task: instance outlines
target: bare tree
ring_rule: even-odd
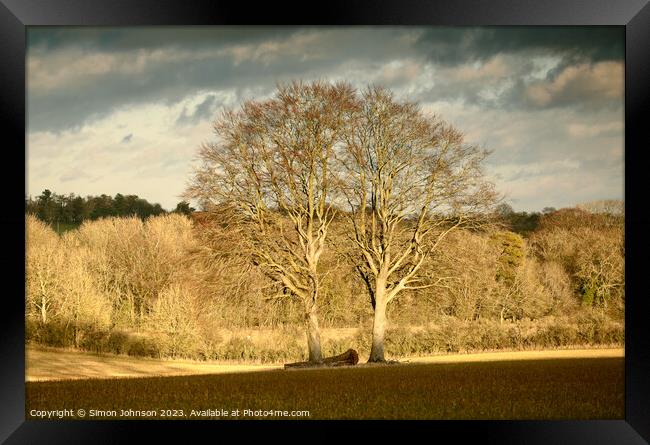
[[[55,314],[59,313],[61,290],[59,277],[63,268],[63,255],[61,255],[60,240],[57,234],[46,224],[32,215],[28,215],[25,220],[26,232],[26,312],[31,318],[39,320],[44,324],[51,320]]]
[[[354,102],[354,90],[348,85],[317,82],[307,84],[296,82],[286,86],[280,86],[274,97],[264,101],[246,101],[238,111],[227,111],[213,124],[218,141],[202,145],[198,155],[203,164],[196,169],[193,179],[186,192],[186,197],[217,205],[229,205],[238,210],[241,220],[237,223],[246,225],[251,249],[258,263],[273,278],[304,303],[310,361],[322,361],[317,308],[321,275],[318,264],[326,244],[328,229],[333,217],[333,209],[328,203],[332,182],[333,151],[340,140],[343,124]]]
[[[488,153],[464,142],[460,132],[436,117],[424,114],[415,103],[397,101],[389,90],[375,87],[366,90],[361,96],[354,117],[348,120],[348,128],[345,134],[345,148],[339,155],[344,175],[343,192],[351,210],[350,215],[354,230],[351,239],[356,247],[358,262],[357,269],[367,288],[374,311],[373,336],[369,362],[384,361],[384,338],[386,323],[386,306],[404,290],[438,286],[440,278],[422,276],[421,265],[432,257],[444,237],[455,228],[472,226],[497,199],[493,186],[484,177],[481,165]]]
[[[581,203],[576,206],[579,209],[593,213],[597,213],[613,215],[624,215],[625,206],[623,200],[618,200],[610,199],[608,200],[598,200],[587,202]]]

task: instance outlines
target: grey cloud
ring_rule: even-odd
[[[79,95],[76,87],[71,85],[44,95],[31,94],[28,89],[28,105],[30,112],[28,126],[30,131],[55,130],[78,127],[108,115],[121,106],[150,102],[164,103],[170,105],[176,103],[186,96],[200,89],[221,89],[231,87],[244,87],[254,81],[243,69],[239,69],[226,61],[202,61],[190,66],[179,64],[164,64],[151,67],[138,76],[112,73],[97,80],[96,84],[83,89],[83,94]]]
[[[176,122],[177,125],[195,124],[204,119],[212,117],[217,107],[215,95],[212,94],[207,96],[203,102],[199,104],[191,114],[188,114],[186,106],[183,110]]]
[[[591,61],[614,60],[622,60],[624,56],[625,31],[623,27],[610,26],[590,27],[577,27],[564,26],[560,27],[490,27],[472,28],[456,27],[452,28],[438,27],[429,29],[420,36],[416,44],[419,50],[436,62],[453,65],[470,62],[486,60],[500,53],[523,53],[527,56],[536,55],[559,55],[571,60],[587,60]]]
[[[252,85],[273,88],[274,80],[302,76],[315,66],[306,66],[298,61],[285,61],[271,64],[263,69],[252,62],[244,62],[236,66],[225,57],[219,59],[198,61],[190,65],[168,63],[150,67],[137,77],[112,73],[96,81],[95,85],[85,87],[82,95],[78,95],[78,87],[72,85],[44,95],[28,94],[28,105],[30,112],[28,125],[30,131],[53,130],[78,126],[106,116],[120,106],[148,102],[160,102],[170,105],[176,103],[188,95],[202,89],[216,90],[229,88],[244,89]]]
[[[186,96],[202,89],[213,90],[231,88],[242,89],[254,87],[269,91],[279,82],[302,78],[325,77],[347,61],[366,61],[389,60],[396,56],[403,56],[411,44],[407,37],[414,33],[413,29],[391,28],[313,28],[308,30],[293,28],[259,28],[252,29],[235,27],[215,30],[180,29],[176,34],[167,28],[159,30],[136,29],[132,30],[53,30],[50,37],[45,30],[30,30],[30,51],[47,61],[47,57],[67,48],[81,48],[91,55],[97,51],[117,57],[132,55],[143,49],[166,48],[181,54],[195,54],[202,49],[209,49],[212,55],[194,60],[167,60],[151,61],[139,73],[111,72],[89,76],[73,84],[66,84],[49,91],[39,91],[28,84],[29,131],[58,131],[83,125],[106,116],[119,106],[147,102],[176,103]],[[236,46],[248,43],[262,45],[257,53],[239,60]],[[276,49],[283,43],[287,46],[288,54]],[[304,48],[294,45],[290,38],[295,38]],[[234,51],[219,53],[216,49],[227,48]]]
[[[581,64],[592,66],[599,62],[614,61],[622,64],[624,53],[624,31],[622,27],[605,27],[493,27],[471,28],[431,28],[420,35],[415,47],[431,61],[447,70],[462,66],[471,67],[475,64],[486,64],[494,61],[496,57],[515,59],[516,63],[510,65],[509,75],[492,85],[486,85],[483,79],[468,80],[449,77],[438,78],[437,85],[431,89],[428,99],[460,99],[469,104],[490,108],[513,109],[541,109],[573,106],[595,108],[615,108],[623,105],[619,96],[606,94],[594,87],[594,75],[586,82],[567,82],[566,87],[544,88],[543,84],[552,85],[555,80],[565,75],[571,67]],[[534,89],[530,89],[531,80],[525,80],[534,70],[532,57],[553,56],[558,58],[558,63]],[[484,94],[491,86],[494,94],[488,96]],[[622,72],[619,79],[622,85]]]
[[[560,54],[567,60],[586,58],[592,61],[622,59],[623,32],[617,27],[468,28],[350,27],[346,28],[234,27],[164,28],[31,28],[28,33],[29,52],[45,57],[67,48],[81,48],[89,54],[132,55],[142,50],[171,49],[181,54],[191,54],[204,49],[230,48],[247,44],[267,44],[269,48],[261,50],[263,54],[290,38],[307,39],[304,48],[289,48],[290,54],[279,52],[276,58],[252,58],[237,60],[235,54],[227,53],[190,61],[151,61],[139,73],[110,72],[85,78],[73,85],[65,85],[48,92],[40,92],[28,86],[29,131],[54,131],[81,126],[112,113],[119,106],[148,102],[175,103],[200,89],[215,90],[229,88],[242,89],[253,86],[269,92],[277,82],[301,78],[337,76],[341,67],[350,62],[363,67],[368,75],[384,63],[407,57],[438,62],[450,66],[477,61],[487,61],[499,54],[518,54],[520,67],[514,66],[508,83],[495,86],[501,88],[493,97],[484,97],[485,85],[482,80],[462,81],[438,77],[433,89],[419,87],[416,100],[453,98],[486,107],[546,107],[570,105],[582,100],[581,96],[562,95],[542,105],[529,101],[520,78],[532,69],[529,59],[531,55]],[[412,83],[407,77],[396,76],[385,83],[396,89]],[[196,114],[179,116],[179,123],[189,123],[202,117]],[[564,64],[554,73],[548,73],[551,77],[561,74]],[[355,82],[364,79],[346,79]]]
[[[525,108],[534,110],[560,108],[572,108],[586,112],[592,112],[598,110],[618,110],[623,108],[624,102],[624,77],[623,66],[612,63],[602,69],[603,65],[598,66],[588,65],[567,66],[563,71],[551,74],[542,80],[526,83],[519,79],[510,90],[506,92],[503,102],[504,106],[511,108]],[[581,67],[585,68],[582,72],[578,72]]]
[[[205,26],[199,27],[166,26],[162,27],[121,27],[117,28],[83,27],[34,27],[29,29],[27,35],[28,50],[45,51],[52,51],[72,47],[79,47],[93,51],[129,51],[139,49],[153,49],[166,47],[181,48],[192,50],[208,47],[219,47],[231,44],[253,43],[270,39],[285,38],[302,30],[298,27],[244,26]]]
[[[524,80],[527,65],[522,61],[523,69],[512,73],[505,77],[488,84],[484,80],[466,81],[457,79],[441,77],[435,86],[417,99],[422,100],[461,100],[468,104],[491,109],[512,110],[539,110],[561,108],[573,108],[585,111],[593,111],[603,109],[615,110],[623,108],[624,82],[623,71],[615,67],[603,75],[599,75],[600,67],[592,65],[567,65],[564,70],[549,72],[546,78],[532,81]],[[575,66],[586,68],[581,72],[576,73]]]

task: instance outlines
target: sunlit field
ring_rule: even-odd
[[[43,411],[69,409],[73,414],[64,414],[65,419],[162,418],[191,419],[219,418],[356,419],[620,419],[624,417],[624,359],[620,357],[533,360],[381,365],[359,365],[353,368],[292,370],[273,370],[251,373],[164,377],[93,379],[26,383],[26,419],[47,416]],[[135,412],[123,414],[122,410],[150,411],[142,416]],[[294,411],[308,411],[310,415],[290,416]],[[217,416],[223,412],[204,410],[227,410],[229,416]],[[92,410],[103,411],[102,416],[92,416]],[[76,413],[83,408],[85,416],[81,417]],[[233,410],[239,410],[238,415],[232,415]]]
[[[180,375],[213,374],[254,371],[282,368],[282,365],[240,364],[228,364],[212,362],[201,362],[189,360],[169,360],[138,358],[121,355],[108,354],[104,355],[65,350],[56,348],[26,347],[26,381],[60,380],[94,378],[133,377],[142,377]]]

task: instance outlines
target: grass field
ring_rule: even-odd
[[[62,380],[90,378],[136,377],[182,375],[211,374],[256,371],[282,368],[281,365],[240,364],[236,365],[211,362],[202,362],[186,360],[165,360],[146,358],[138,358],[121,355],[99,354],[54,348],[36,347],[26,347],[26,381]]]
[[[26,381],[66,380],[72,379],[125,377],[144,377],[207,374],[216,374],[260,371],[284,368],[281,364],[261,364],[143,358],[109,354],[98,354],[81,351],[30,345],[26,347]],[[487,352],[467,354],[447,354],[432,356],[401,358],[400,363],[444,363],[498,361],[552,359],[561,358],[591,358],[624,357],[624,348],[594,348],[590,349],[571,349]],[[360,363],[367,362],[367,356],[360,356]]]
[[[624,415],[624,360],[621,356],[595,358],[571,358],[398,364],[394,365],[365,365],[340,369],[272,370],[249,373],[162,377],[96,379],[35,382],[26,382],[26,419],[61,415],[67,419],[163,418],[190,419],[222,418],[345,419],[622,419]],[[288,418],[292,411],[309,411],[309,415]],[[122,413],[130,409],[150,412]],[[226,417],[221,412],[205,410],[224,410],[231,414]],[[62,413],[46,412],[65,409],[71,411]],[[94,417],[92,410],[105,411]],[[79,408],[84,410],[85,416],[78,415]],[[240,410],[234,417],[233,410]]]

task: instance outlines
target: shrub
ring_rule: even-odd
[[[358,329],[353,339],[354,344],[353,348],[356,349],[359,354],[369,354],[371,348],[372,336],[370,329]],[[386,335],[386,340],[388,339],[388,335]]]
[[[577,322],[579,339],[582,343],[589,344],[620,344],[624,343],[624,326],[622,322],[611,320],[600,311],[596,310],[586,310],[578,318]]]
[[[116,354],[128,354],[129,335],[121,331],[113,330],[115,331],[111,331],[106,339],[105,347],[105,351]]]
[[[78,230],[66,233],[69,246],[76,246],[91,252],[87,259],[88,268],[99,290],[104,294],[109,296],[118,314],[126,316],[126,320],[119,320],[133,327],[144,320],[160,293],[170,285],[183,282],[189,267],[189,252],[196,244],[192,232],[192,223],[187,217],[176,214],[149,218],[144,224],[139,218],[109,218],[84,222]]]
[[[141,336],[132,335],[130,336],[126,346],[126,353],[131,356],[147,357],[156,358],[161,358],[163,355],[160,349],[159,342],[154,339]]]
[[[61,307],[61,301],[65,293],[65,289],[60,280],[61,275],[65,270],[63,250],[60,245],[59,237],[51,228],[32,215],[28,215],[25,219],[26,227],[26,317],[46,323],[57,317]]]
[[[167,357],[195,357],[201,348],[200,329],[198,323],[198,306],[193,296],[184,288],[178,285],[173,285],[163,290],[158,296],[149,313],[146,317],[145,325],[149,331],[157,333],[158,349],[161,355]]]
[[[45,323],[39,320],[30,322],[30,340],[36,343],[56,347],[69,347],[74,345],[74,333],[66,324],[56,320],[51,320]]]
[[[74,239],[66,234],[61,241],[61,247],[66,254],[64,262],[65,268],[60,274],[59,278],[66,291],[60,298],[60,316],[64,319],[69,321],[76,326],[88,326],[80,331],[105,331],[111,323],[112,315],[112,308],[111,303],[101,291],[88,266],[94,253],[86,248],[74,244]]]
[[[92,330],[88,329],[83,331],[79,330],[76,337],[76,342],[75,346],[84,350],[99,353],[109,352],[105,350],[105,347],[109,333],[105,331]]]
[[[289,336],[289,337],[284,336],[284,338],[275,338],[274,344],[263,344],[260,346],[259,361],[263,363],[274,363],[302,361],[307,360],[307,355],[305,346],[294,337]]]
[[[574,297],[572,285],[570,277],[563,267],[556,261],[549,261],[539,263],[539,275],[541,283],[551,299],[550,309],[553,313],[557,313],[571,314],[576,308],[576,300]]]
[[[578,330],[576,326],[567,322],[566,319],[558,319],[552,318],[539,327],[537,332],[528,339],[529,344],[536,347],[557,347],[573,345],[577,343],[578,335]]]
[[[343,353],[352,347],[352,339],[348,338],[342,338],[338,339],[328,339],[323,342],[322,347],[322,352],[325,357],[330,356],[339,355]]]
[[[422,341],[422,339],[418,332],[413,332],[409,329],[405,328],[396,328],[394,329],[389,329],[386,334],[386,352],[392,356],[408,356],[422,353],[426,350],[427,343]]]
[[[524,246],[524,241],[521,236],[515,233],[506,231],[500,231],[491,235],[492,242],[495,243],[500,252],[498,259],[498,265],[496,273],[496,281],[510,285],[514,282],[517,272],[523,261],[525,253]]]
[[[260,357],[256,353],[256,345],[248,338],[233,337],[225,344],[219,353],[218,359],[223,360],[248,361],[253,361]]]
[[[535,253],[544,262],[560,264],[571,280],[572,288],[584,306],[613,307],[620,310],[614,312],[621,318],[624,298],[624,231],[622,218],[610,215],[594,215],[583,211],[570,209],[565,212],[559,212],[542,225],[543,229],[535,233],[531,238]]]
[[[607,306],[609,302],[623,299],[624,273],[623,242],[621,234],[613,234],[609,236],[602,236],[595,242],[584,245],[578,253],[576,260],[576,270],[575,274],[583,294],[583,303],[588,306]]]
[[[418,297],[422,299],[429,297],[434,303],[433,309],[434,313],[443,313],[464,320],[473,320],[481,316],[490,306],[489,298],[497,289],[496,277],[500,252],[499,247],[487,237],[465,230],[459,230],[449,234],[443,241],[438,254],[427,267],[423,273],[436,277],[447,277],[442,280],[440,287],[435,287],[430,290],[431,296],[426,293],[419,293]]]

